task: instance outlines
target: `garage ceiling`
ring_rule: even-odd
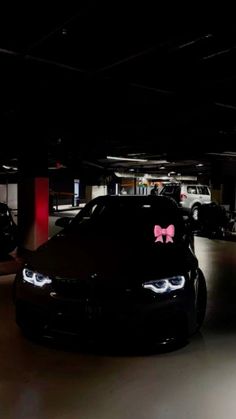
[[[1,96],[0,107],[1,163],[10,167],[16,166],[18,157],[27,150],[32,157],[37,159],[36,147],[49,155],[49,167],[67,167],[73,171],[87,169],[96,171],[111,170],[161,171],[159,161],[167,161],[165,172],[198,173],[207,170],[211,161],[226,160],[235,161],[236,107],[236,31],[234,21],[230,19],[230,10],[225,13],[221,10],[214,16],[199,6],[193,11],[183,6],[157,6],[156,2],[139,5],[115,0],[111,2],[100,0],[79,2],[51,8],[42,4],[25,7],[21,5],[14,9],[5,7],[0,16],[0,36]],[[105,158],[109,156],[136,157],[141,156],[149,162],[126,163]]]

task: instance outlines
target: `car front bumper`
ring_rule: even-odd
[[[181,336],[187,336],[193,333],[196,326],[196,318],[194,306],[195,296],[192,288],[164,296],[157,296],[149,291],[139,296],[132,294],[121,297],[113,296],[109,299],[87,298],[63,298],[48,287],[41,289],[18,281],[15,287],[16,321],[22,329],[34,331],[42,335],[53,336],[67,336],[90,337],[108,339],[125,337],[127,339],[142,338],[146,339],[153,338],[161,343],[167,339],[176,339]]]

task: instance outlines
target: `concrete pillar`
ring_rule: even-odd
[[[235,163],[233,162],[217,161],[212,164],[211,178],[211,182],[212,200],[224,205],[232,211],[235,209],[236,194],[235,181]]]
[[[212,201],[217,203],[220,204],[222,203],[223,186],[223,185],[221,184],[216,187],[215,185],[213,185],[211,187],[211,197]]]
[[[224,204],[228,205],[230,210],[233,211],[235,208],[235,178],[231,176],[225,176],[223,180],[223,195],[222,193],[223,199],[223,204]]]
[[[25,179],[19,183],[18,192],[18,221],[20,241],[20,247],[29,250],[34,250],[43,243],[48,240],[48,218],[49,208],[48,204],[49,196],[49,183],[48,178],[42,177],[37,177],[35,178],[29,178]]]
[[[222,204],[223,187],[222,174],[221,162],[214,162],[212,163],[211,172],[211,180],[210,184],[211,188],[211,197],[212,201],[218,203],[218,204]]]
[[[134,192],[133,192],[135,196],[137,193],[137,180],[135,176],[134,178]]]
[[[92,198],[92,185],[86,185],[85,192],[85,200],[87,204]]]
[[[19,249],[34,250],[44,242],[48,240],[48,228],[49,206],[49,191],[48,168],[48,154],[46,140],[44,140],[42,133],[39,132],[37,136],[35,134],[33,142],[31,135],[27,145],[27,152],[22,152],[19,158],[19,173],[18,196],[18,217],[19,239]]]
[[[90,200],[95,198],[99,196],[102,196],[107,195],[107,186],[105,185],[88,185],[86,186],[85,197],[86,203],[90,201]]]

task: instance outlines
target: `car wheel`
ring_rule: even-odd
[[[191,214],[194,221],[198,221],[199,215],[199,205],[195,205],[195,207],[194,205],[191,211]]]
[[[198,331],[201,327],[203,323],[205,316],[206,312],[207,300],[207,291],[205,278],[201,270],[199,268],[198,275],[199,279],[198,280],[198,286],[197,305],[197,314],[196,318],[197,326],[196,331]]]

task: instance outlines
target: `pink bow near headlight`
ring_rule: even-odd
[[[165,243],[171,242],[172,244],[173,242],[173,238],[175,234],[175,229],[174,225],[170,224],[167,228],[162,228],[161,226],[157,225],[154,226],[154,235],[156,239],[155,242],[162,242],[163,244],[163,236],[167,237],[166,238]]]

